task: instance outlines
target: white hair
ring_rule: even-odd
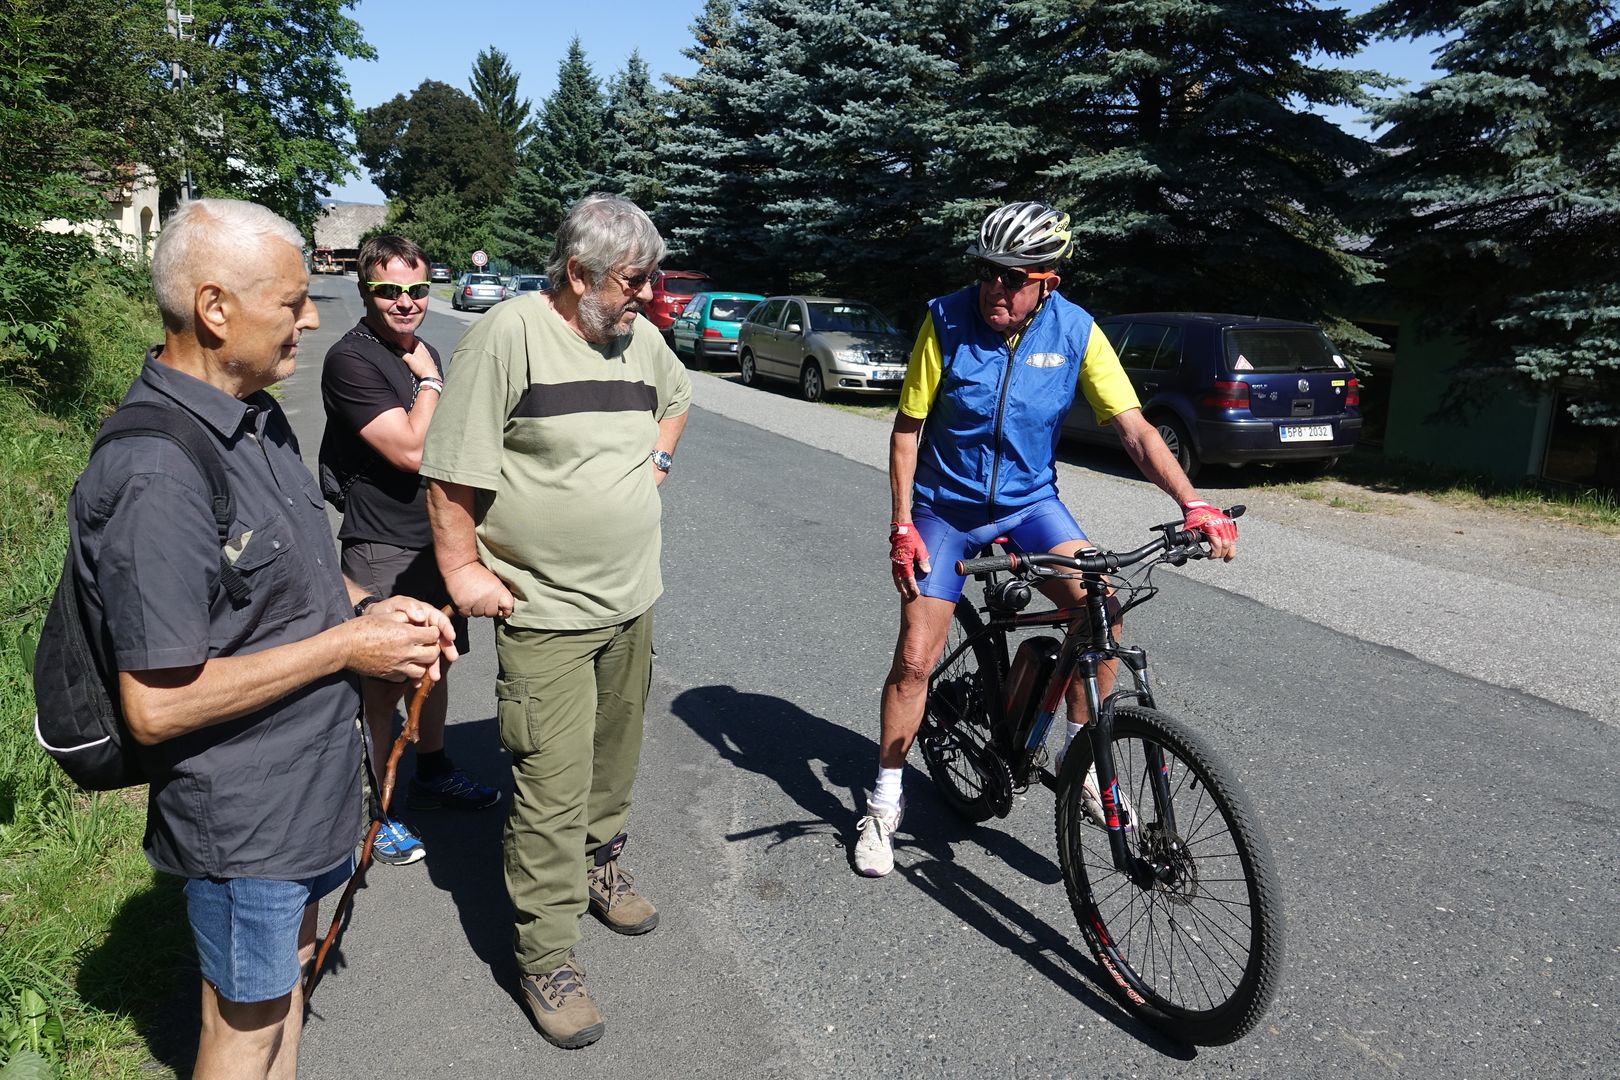
[[[662,261],[666,252],[665,244],[648,215],[631,200],[595,192],[579,200],[568,211],[557,232],[555,248],[545,270],[553,283],[566,282],[568,260],[573,257],[597,282],[605,272],[634,260],[638,266],[651,267]]]
[[[163,226],[155,245],[151,261],[151,273],[158,306],[166,327],[184,331],[192,326],[197,285],[204,280],[219,280],[239,289],[257,280],[265,246],[272,239],[286,242],[302,253],[304,239],[298,229],[276,213],[254,202],[206,197],[182,203]]]

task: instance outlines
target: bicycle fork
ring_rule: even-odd
[[[1145,651],[1137,647],[1115,646],[1111,652],[1129,669],[1132,689],[1115,688],[1105,699],[1101,696],[1098,676],[1102,664],[1110,655],[1096,650],[1088,650],[1077,658],[1076,665],[1084,686],[1088,711],[1092,718],[1086,727],[1093,751],[1093,763],[1105,819],[1113,865],[1141,888],[1174,883],[1174,867],[1147,859],[1131,851],[1130,836],[1148,827],[1139,807],[1129,805],[1121,797],[1113,751],[1114,712],[1117,702],[1124,697],[1134,698],[1146,708],[1155,708],[1147,677]],[[1153,826],[1174,837],[1176,830],[1167,761],[1160,745],[1144,740],[1143,750],[1155,816]]]

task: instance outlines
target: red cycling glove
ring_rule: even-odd
[[[931,570],[927,548],[912,523],[892,522],[890,535],[891,549],[890,556],[891,568],[897,587],[902,587],[902,583],[909,583],[911,587],[907,594],[915,591],[915,576],[914,565],[926,574]]]
[[[1203,501],[1192,501],[1184,505],[1183,530],[1201,532],[1213,540],[1223,540],[1229,543],[1235,543],[1237,538],[1237,530],[1235,522],[1222,511]]]

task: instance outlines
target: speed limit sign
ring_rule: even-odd
[[[482,249],[473,251],[471,258],[472,263],[477,267],[482,268],[488,263],[488,256]]]

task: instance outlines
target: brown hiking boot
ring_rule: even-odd
[[[524,974],[520,980],[525,1004],[544,1038],[556,1046],[567,1049],[582,1048],[598,1040],[605,1031],[605,1022],[584,984],[584,971],[571,955],[564,965],[547,974]]]
[[[587,878],[590,911],[614,932],[627,935],[646,934],[658,925],[659,915],[655,907],[635,890],[632,878],[615,859],[601,866],[589,867]]]

